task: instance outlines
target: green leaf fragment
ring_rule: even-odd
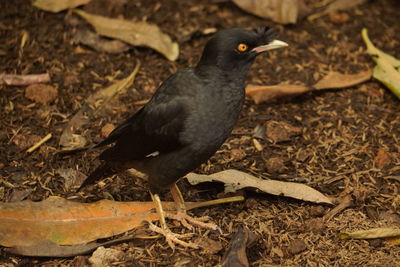
[[[367,53],[370,54],[377,65],[375,67],[373,71],[373,77],[378,80],[383,84],[389,89],[400,99],[400,73],[398,69],[400,69],[400,60],[399,60],[375,47],[368,37],[367,29],[363,28],[361,33],[364,41],[367,47]]]

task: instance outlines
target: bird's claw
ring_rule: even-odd
[[[184,227],[185,227],[190,230],[194,229],[193,228],[192,224],[201,228],[212,230],[217,230],[221,233],[222,233],[221,229],[215,224],[210,222],[205,222],[210,220],[210,216],[204,216],[196,218],[192,217],[189,215],[184,211],[178,211],[176,214],[168,213],[165,214],[168,218],[180,221]]]
[[[174,251],[175,247],[175,244],[182,245],[180,246],[196,249],[200,247],[196,244],[191,242],[187,242],[180,239],[183,238],[187,238],[192,236],[192,234],[178,234],[171,232],[171,230],[167,228],[165,229],[161,228],[150,222],[149,223],[148,221],[150,230],[151,230],[160,234],[164,236],[165,237],[168,244]]]

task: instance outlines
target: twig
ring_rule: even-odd
[[[31,147],[27,150],[27,153],[31,153],[32,152],[38,148],[52,137],[52,134],[50,133],[47,135],[38,142]]]
[[[323,218],[325,222],[329,221],[331,219],[337,214],[349,207],[353,204],[353,200],[351,195],[350,194],[346,196],[345,196],[337,206],[331,210],[326,214],[325,214]]]

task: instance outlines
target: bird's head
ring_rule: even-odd
[[[205,47],[201,58],[198,64],[198,67],[207,66],[215,66],[223,70],[229,71],[235,74],[241,73],[245,74],[253,62],[257,55],[269,50],[275,49],[289,45],[286,43],[275,39],[275,34],[272,29],[265,27],[259,27],[254,30],[248,30],[237,28],[229,29],[218,32],[208,41]]]

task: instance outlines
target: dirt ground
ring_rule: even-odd
[[[58,97],[54,102],[44,105],[35,103],[25,97],[25,87],[0,85],[1,100],[0,157],[0,200],[6,202],[27,199],[38,201],[53,195],[86,202],[109,198],[120,201],[150,201],[150,197],[141,181],[133,179],[127,174],[122,174],[77,193],[66,191],[63,179],[55,172],[59,168],[78,168],[86,174],[100,164],[94,152],[54,161],[52,155],[58,148],[59,138],[65,125],[84,103],[85,99],[99,88],[109,85],[115,79],[125,78],[133,69],[137,58],[142,65],[133,85],[114,114],[94,120],[84,130],[88,139],[94,142],[101,140],[100,129],[107,123],[117,124],[140,107],[141,101],[148,99],[160,83],[178,69],[196,63],[209,36],[195,35],[187,39],[189,33],[209,28],[252,27],[263,25],[276,27],[280,38],[291,45],[287,48],[275,51],[258,58],[249,74],[248,81],[257,84],[297,83],[312,84],[331,70],[347,73],[354,73],[374,67],[371,58],[366,55],[360,32],[363,27],[368,28],[370,37],[378,47],[400,59],[400,2],[395,0],[371,1],[350,11],[342,12],[350,17],[347,21],[338,21],[329,16],[288,26],[281,26],[245,13],[228,1],[127,1],[94,1],[82,9],[89,12],[114,17],[121,16],[155,23],[180,44],[181,52],[177,62],[171,62],[151,49],[138,47],[123,53],[113,54],[98,52],[73,42],[74,32],[79,28],[90,28],[80,18],[66,12],[51,14],[32,7],[29,1],[0,1],[0,73],[30,74],[48,72],[52,78],[49,84],[58,88]],[[248,251],[250,266],[400,266],[400,247],[386,243],[382,240],[340,240],[338,234],[342,231],[350,231],[381,227],[398,227],[400,223],[400,101],[376,80],[347,89],[308,93],[297,97],[257,105],[250,99],[246,100],[240,119],[232,135],[215,155],[196,172],[209,173],[231,168],[249,172],[259,177],[304,183],[332,197],[351,196],[353,204],[326,222],[322,218],[332,207],[272,196],[247,190],[238,193],[246,197],[245,202],[228,204],[195,210],[191,213],[196,216],[208,215],[222,228],[223,234],[196,229],[193,239],[205,237],[215,249],[211,251],[186,249],[179,247],[173,252],[162,238],[153,240],[136,240],[111,247],[123,252],[123,257],[115,266],[218,266],[233,233],[242,225],[257,235],[257,240]],[[264,149],[258,152],[252,141],[253,129],[258,125],[263,125],[269,121],[285,122],[302,129],[302,134],[294,137],[289,141],[274,144],[267,140],[259,140]],[[85,266],[90,255],[57,259],[20,257],[8,254],[0,248],[0,266]],[[201,201],[232,195],[223,193],[223,185],[208,185],[190,186],[185,180],[179,183],[186,200]],[[24,150],[49,133],[54,137],[33,154],[27,154]],[[30,34],[23,53],[19,52],[23,30]],[[183,233],[189,231],[176,223],[169,221],[174,232]],[[170,193],[165,193],[161,198],[171,200]],[[271,163],[271,157],[280,163],[277,167]]]

